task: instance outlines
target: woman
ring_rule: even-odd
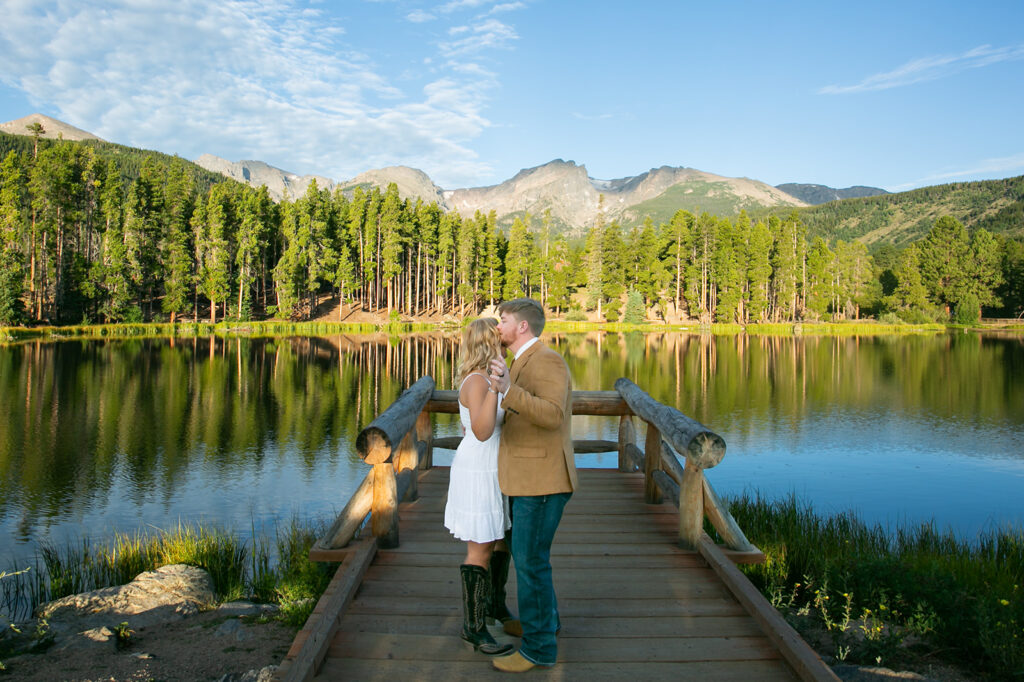
[[[500,407],[500,397],[487,378],[487,369],[491,359],[503,356],[495,318],[481,318],[470,323],[463,332],[463,342],[456,379],[459,387],[459,414],[465,434],[456,452],[451,466],[448,498],[445,510],[445,525],[456,538],[466,542],[466,557],[460,568],[465,619],[461,636],[477,651],[490,656],[505,655],[513,650],[512,644],[498,644],[485,627],[489,615],[511,617],[504,605],[504,584],[508,571],[508,552],[494,552],[496,541],[503,539],[510,524],[507,499],[501,494],[497,476],[497,459],[500,436],[500,425],[504,412]],[[488,571],[493,555],[496,561],[495,576]],[[491,603],[495,592],[500,595],[500,602]],[[496,590],[492,579],[501,579]]]

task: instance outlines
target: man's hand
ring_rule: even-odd
[[[500,393],[506,393],[511,384],[509,369],[503,359],[497,358],[491,361],[489,369],[490,373],[489,377],[490,379],[492,388]]]

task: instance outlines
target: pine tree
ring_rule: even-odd
[[[25,321],[24,303],[22,299],[26,274],[23,247],[24,237],[28,230],[28,196],[26,174],[22,159],[12,150],[0,164],[0,325],[15,325]]]
[[[897,281],[896,287],[891,295],[884,300],[886,307],[895,312],[902,313],[909,311],[924,311],[929,307],[928,291],[922,280],[921,267],[919,259],[920,250],[917,245],[912,243],[899,254],[893,273]]]
[[[770,262],[770,254],[772,243],[771,234],[767,224],[762,221],[757,221],[750,230],[746,240],[748,258],[747,277],[747,299],[746,304],[748,319],[760,322],[767,321],[770,307],[770,283],[772,270]]]
[[[530,262],[532,239],[525,223],[518,216],[513,222],[509,232],[508,245],[505,260],[505,279],[503,295],[505,300],[527,296],[530,268]]]
[[[806,265],[807,275],[806,307],[816,320],[825,318],[834,298],[834,282],[833,271],[835,256],[821,237],[816,237],[813,242],[808,252]]]

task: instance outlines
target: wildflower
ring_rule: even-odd
[[[1004,599],[1000,599],[1000,604],[1004,606],[1009,606],[1010,602],[1008,600]]]

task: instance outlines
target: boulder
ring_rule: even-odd
[[[211,578],[205,570],[191,566],[179,564],[160,567],[154,571],[142,573],[126,585],[102,589],[70,596],[44,604],[37,611],[39,617],[46,619],[55,635],[74,633],[105,626],[113,626],[126,621],[135,629],[177,620],[195,614],[213,604],[215,600]]]

